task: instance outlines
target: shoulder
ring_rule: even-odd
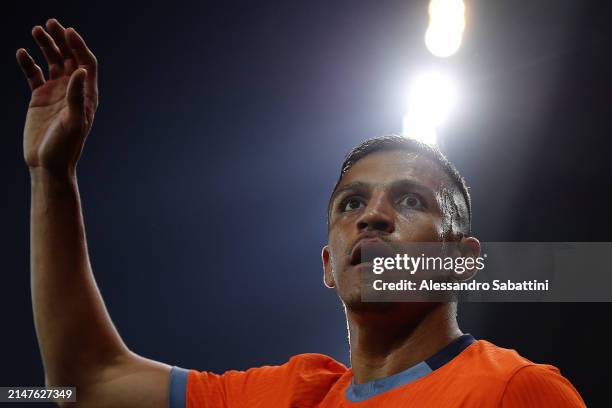
[[[288,366],[298,370],[304,370],[327,371],[335,373],[344,373],[348,369],[343,364],[328,356],[323,354],[313,353],[305,353],[291,357],[287,363]]]
[[[534,364],[533,362],[522,356],[515,350],[500,347],[486,340],[478,340],[466,350],[466,360],[474,369],[474,374],[484,374],[506,381],[518,370],[526,366]]]
[[[502,407],[509,407],[519,406],[526,407],[537,407],[545,405],[558,407],[585,407],[585,404],[577,390],[573,386],[568,379],[561,375],[559,369],[553,366],[544,364],[532,364],[520,368],[514,373],[508,382],[502,400]]]
[[[229,379],[264,378],[272,379],[276,377],[285,379],[289,378],[293,375],[300,375],[305,373],[314,374],[342,374],[348,369],[343,365],[330,357],[322,354],[312,353],[305,353],[290,357],[288,361],[279,365],[266,365],[250,368],[244,371],[234,370],[227,371],[221,375],[214,374],[207,372],[199,372],[191,369],[192,377],[212,377]]]
[[[502,387],[502,407],[509,407],[519,406],[524,407],[552,406],[559,407],[585,407],[584,403],[579,394],[567,378],[563,377],[558,368],[547,364],[538,364],[522,356],[515,350],[497,346],[485,340],[479,340],[473,345],[470,365],[475,366],[474,374],[495,382]]]
[[[250,401],[261,401],[270,406],[282,405],[296,395],[311,398],[321,398],[347,370],[345,366],[332,358],[323,354],[307,353],[293,356],[285,363],[278,365],[266,365],[247,369],[243,371],[231,370],[218,374],[205,371],[188,370],[187,378],[176,388],[184,393],[191,406],[196,406],[204,400],[210,402],[211,406],[222,406],[230,401],[235,406],[248,406]]]

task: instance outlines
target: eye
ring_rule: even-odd
[[[401,199],[400,204],[400,205],[413,209],[421,209],[425,208],[424,203],[420,196],[416,194],[407,194]]]
[[[349,197],[341,202],[340,206],[340,210],[343,212],[352,211],[361,208],[364,204],[362,200],[356,197]]]

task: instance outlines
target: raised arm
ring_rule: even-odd
[[[17,59],[26,77],[32,92],[24,130],[24,158],[31,175],[31,283],[35,325],[44,365],[46,385],[51,386],[77,386],[78,405],[90,407],[162,407],[167,405],[170,366],[137,356],[127,348],[111,321],[95,281],[90,264],[76,175],[76,166],[93,121],[98,102],[96,58],[79,34],[72,28],[66,29],[55,19],[46,22],[46,30],[40,26],[33,27],[32,33],[49,66],[48,80],[25,49],[17,50]]]

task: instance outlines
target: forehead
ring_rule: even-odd
[[[347,184],[359,181],[375,185],[380,185],[389,184],[401,180],[408,180],[417,182],[426,186],[435,192],[439,191],[447,185],[448,177],[436,162],[413,152],[397,150],[399,151],[390,151],[378,152],[370,154],[355,163],[343,177],[341,183],[337,186],[339,188]]]

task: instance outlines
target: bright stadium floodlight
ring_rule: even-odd
[[[426,31],[425,38],[425,43],[429,51],[434,55],[440,57],[448,57],[454,54],[460,47],[465,26],[465,3],[461,0],[431,0],[429,6],[429,25]]]
[[[403,120],[403,135],[416,139],[433,146],[437,141],[436,129],[441,125],[451,112],[456,103],[457,97],[456,87],[449,77],[438,73],[427,73],[417,76],[410,85],[409,93],[408,108]]]

